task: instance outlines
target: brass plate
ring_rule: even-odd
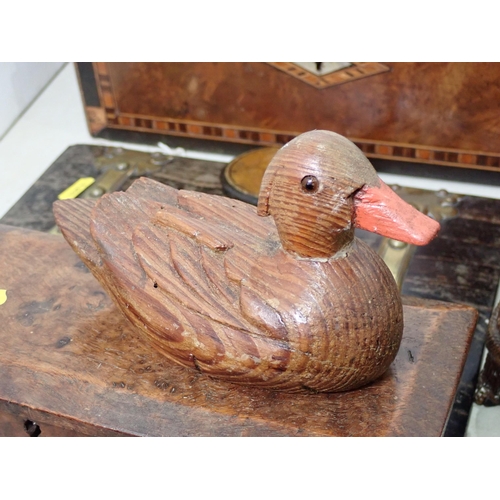
[[[229,196],[240,199],[249,203],[256,204],[260,189],[262,178],[267,167],[273,157],[280,148],[278,147],[267,147],[249,151],[238,156],[225,167],[222,174],[222,182],[224,190]]]

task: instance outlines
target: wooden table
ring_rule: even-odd
[[[477,318],[476,309],[466,306],[413,298],[404,299],[405,329],[400,351],[389,371],[381,378],[365,388],[338,394],[293,395],[227,384],[175,365],[141,345],[140,337],[121,315],[97,282],[60,236],[0,225],[0,289],[7,290],[7,299],[0,307],[0,436],[40,435],[45,436],[93,435],[176,436],[436,436],[442,435],[453,400]]]

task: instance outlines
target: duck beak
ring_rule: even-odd
[[[423,214],[401,199],[392,189],[379,179],[380,186],[365,186],[354,195],[355,217],[354,222],[356,227],[411,244],[418,245],[426,245],[436,236],[440,228],[440,223]]]

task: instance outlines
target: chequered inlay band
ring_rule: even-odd
[[[388,66],[378,63],[365,62],[359,63],[354,63],[350,66],[324,75],[317,75],[308,71],[295,63],[281,62],[271,62],[266,64],[268,64],[308,84],[320,89],[342,84],[347,82],[364,78],[385,72],[391,70]]]
[[[97,81],[101,105],[106,115],[106,127],[120,129],[222,141],[250,144],[257,146],[264,146],[285,144],[301,133],[299,132],[266,130],[246,127],[181,120],[124,114],[120,114],[116,106],[106,63],[93,63]],[[393,143],[353,138],[350,139],[361,149],[368,158],[373,158],[408,161],[418,163],[432,164],[495,171],[500,171],[500,154],[417,145]],[[339,78],[344,79],[340,83],[389,70],[389,68],[379,63],[354,63],[354,65],[321,77],[334,79]],[[268,63],[274,65],[289,65],[294,63]],[[340,78],[340,72],[349,72]]]

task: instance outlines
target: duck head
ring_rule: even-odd
[[[321,130],[316,130],[302,134],[285,145],[277,152],[267,168],[262,181],[258,202],[257,213],[262,216],[273,215],[284,250],[303,258],[324,259],[332,257],[351,243],[356,227],[415,245],[425,245],[435,237],[440,228],[439,223],[410,206],[399,197],[379,178],[371,164],[358,147],[346,138],[333,132]]]

